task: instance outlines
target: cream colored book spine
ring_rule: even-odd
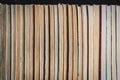
[[[78,55],[78,80],[82,80],[82,75],[83,67],[82,62],[83,64],[83,44],[82,46],[83,42],[83,38],[82,37],[83,33],[81,32],[83,32],[82,28],[83,30],[82,21],[82,11],[81,6],[77,6],[78,11],[77,9],[78,13],[78,52],[79,50]]]
[[[88,44],[87,39],[88,41],[88,34],[87,36],[88,33],[87,28],[88,30],[87,19],[87,6],[86,5],[82,5],[82,12],[83,26],[83,68],[84,66],[83,71],[83,80],[87,80],[87,75],[88,77],[87,72],[88,63],[87,65],[88,61],[87,63],[88,59],[87,61],[88,57],[87,59],[88,53]]]
[[[6,49],[5,53],[6,51],[6,56],[5,65],[6,63],[5,68],[5,72],[6,80],[10,80],[10,5],[5,5],[6,7],[6,41],[4,42],[6,42],[5,46],[6,44],[6,48],[5,51]]]
[[[111,16],[112,14],[112,21],[111,19],[112,23],[111,21],[112,26],[111,30],[112,28],[111,32],[112,30],[112,77],[111,75],[112,79],[111,77],[112,80],[117,80],[116,76],[117,74],[116,75],[117,70],[116,72],[116,64],[117,66],[116,62],[117,63],[116,59],[117,61],[116,52],[117,54],[117,50],[116,47],[117,49],[116,44],[117,46],[116,42],[117,44],[116,40],[117,36],[116,38],[116,23],[115,25],[116,21],[115,14],[116,14],[115,9],[115,5],[111,5],[112,9]]]
[[[106,69],[107,65],[106,67],[107,63],[106,65],[107,57],[106,59],[107,55],[106,57],[107,51],[106,47],[107,49],[107,43],[106,45],[107,39],[107,38],[106,32],[107,28],[106,15],[107,17],[106,13],[107,11],[106,7],[108,7],[106,5],[102,5],[101,8],[101,17],[102,15],[101,20],[102,33],[101,37],[102,35],[101,39],[102,37],[101,42],[101,78],[102,80],[106,80],[106,76],[107,78],[106,73]]]
[[[54,74],[55,76],[54,71],[54,52],[55,54],[54,49],[54,45],[55,47],[54,42],[54,37],[55,39],[54,34],[54,10],[53,5],[48,6],[50,7],[50,80],[53,80],[54,78]]]
[[[62,80],[66,80],[67,79],[67,75],[68,65],[67,66],[68,58],[68,28],[67,19],[68,21],[67,16],[67,5],[63,5],[63,24],[64,36],[63,34],[64,38],[63,36],[64,40],[64,45],[63,43],[64,47],[63,48],[64,50],[63,55],[64,53],[63,57],[64,55],[64,61],[63,59],[64,65],[64,79]]]
[[[39,37],[40,33],[40,23],[39,25],[40,21],[39,23],[40,19],[39,10],[39,5],[35,5],[35,49],[34,60],[35,58],[34,62],[35,60],[34,65],[34,78],[35,80],[39,80],[39,75],[40,77],[39,73],[40,74],[39,70],[39,66],[40,62],[39,63],[40,53],[40,44],[39,46],[40,42],[40,35]]]
[[[60,50],[59,56],[60,62],[59,67],[60,65],[59,70],[59,79],[62,80],[63,80],[63,56],[64,58],[63,53],[63,42],[64,44],[63,39],[63,34],[64,36],[63,27],[63,5],[59,4],[58,6],[59,14],[59,40],[60,38],[59,43],[59,52]]]
[[[78,30],[77,19],[77,9],[76,5],[72,5],[73,13],[74,17],[73,18],[73,32],[74,38],[73,36],[74,41],[73,39],[74,43],[74,49],[73,47],[74,51],[73,55],[74,59],[73,64],[74,65],[73,74],[73,80],[77,80],[77,76],[78,62],[78,33],[77,28]]]
[[[30,14],[29,16],[30,9],[29,5],[25,5],[25,68],[26,72],[25,70],[26,74],[26,77],[25,75],[26,80],[29,80],[30,78],[30,70],[29,72],[30,60],[29,56],[30,54],[30,41],[29,43],[30,39],[29,41],[30,37]]]
[[[28,80],[33,80],[33,71],[34,73],[33,68],[34,64],[33,63],[33,58],[34,52],[33,51],[34,47],[33,43],[34,44],[33,40],[34,38],[34,34],[33,36],[34,30],[34,26],[33,19],[34,21],[33,14],[33,5],[30,5],[30,12],[29,17],[30,15],[30,22],[29,20],[30,24],[30,38],[29,36],[30,44],[30,64],[29,65],[30,69],[29,67],[30,75],[30,79]]]
[[[94,43],[93,46],[94,50],[93,51],[94,55],[93,59],[94,57],[94,66],[93,64],[94,71],[93,75],[94,75],[93,79],[96,80],[100,79],[99,78],[99,42],[100,36],[99,38],[100,29],[99,31],[100,27],[100,22],[99,24],[100,20],[100,11],[99,13],[100,9],[99,5],[95,5],[93,6],[93,10],[94,14],[93,12],[94,18],[93,31],[93,37],[94,35],[93,39]]]
[[[20,61],[19,63],[20,53],[20,21],[19,23],[20,15],[20,6],[19,5],[15,5],[15,25],[16,29],[15,27],[16,31],[15,29],[16,32],[15,39],[16,37],[15,42],[16,42],[15,47],[15,79],[18,80],[20,79],[20,63],[19,65]]]
[[[72,59],[73,55],[72,57],[73,51],[73,43],[72,45],[73,41],[72,36],[73,35],[72,28],[73,30],[72,26],[73,28],[72,23],[72,18],[73,20],[72,13],[72,6],[70,5],[68,5],[68,20],[69,34],[69,65],[68,76],[68,80],[72,80],[73,78],[73,62],[72,61],[73,57]]]
[[[88,63],[89,67],[89,80],[93,80],[93,55],[94,57],[93,52],[94,48],[93,47],[94,42],[93,41],[93,36],[94,38],[93,33],[93,17],[94,19],[93,14],[93,6],[88,5],[88,17],[89,21],[88,19],[89,23],[88,21],[89,25],[88,23],[89,27],[89,65]]]
[[[112,64],[111,66],[112,59],[111,61],[111,55],[112,51],[110,50],[112,50],[111,43],[111,7],[109,6],[107,6],[107,80],[111,80],[111,75],[112,77],[111,72],[111,68]]]
[[[39,9],[40,21],[39,20],[40,26],[40,35],[39,33],[40,37],[40,77],[39,75],[40,79],[41,80],[45,79],[44,78],[44,6],[42,5],[40,5]]]
[[[120,6],[116,6],[116,18],[117,32],[117,79],[120,80],[120,21],[119,23],[120,19]]]
[[[15,28],[16,30],[15,23],[15,5],[11,5],[11,80],[14,80],[15,78]]]
[[[55,24],[54,22],[55,28],[55,80],[59,79],[58,78],[58,45],[59,47],[58,42],[58,6],[56,5],[54,5],[54,13],[55,17],[54,15]]]
[[[50,41],[49,32],[49,28],[50,30],[49,23],[49,14],[48,5],[43,6],[45,7],[45,80],[49,80],[49,62],[50,64],[49,58],[50,54],[49,47],[49,39]]]

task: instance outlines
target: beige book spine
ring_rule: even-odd
[[[34,65],[34,78],[35,80],[39,80],[39,74],[40,74],[39,69],[39,65],[40,61],[39,63],[40,53],[39,55],[40,51],[40,44],[39,46],[40,42],[40,35],[39,37],[40,33],[40,23],[39,25],[40,21],[39,23],[40,19],[39,10],[39,5],[35,5],[35,55],[34,53],[35,57],[34,60],[35,58],[34,62],[35,60]]]
[[[54,78],[54,10],[53,5],[50,5],[50,80],[53,80]]]
[[[16,36],[15,31],[16,27],[15,26],[15,5],[11,5],[11,80],[14,80],[15,78],[15,34]]]
[[[73,57],[72,59],[73,55],[72,57],[73,51],[73,43],[72,45],[73,41],[72,36],[73,35],[72,28],[73,28],[72,23],[72,18],[73,20],[72,13],[72,6],[70,5],[68,5],[68,19],[69,33],[69,65],[68,76],[68,80],[72,80],[73,78],[73,72],[72,74],[73,70],[73,63],[72,61]]]
[[[74,57],[73,61],[74,59],[73,64],[74,62],[73,66],[74,64],[73,75],[73,80],[77,80],[77,76],[78,62],[78,33],[77,28],[78,30],[77,19],[77,9],[76,5],[72,5],[73,13],[74,17],[73,18],[73,34],[74,36],[73,37],[74,41],[73,39],[74,43],[73,41],[74,45],[73,44],[74,48],[73,47],[74,51],[73,56]]]
[[[99,10],[99,5],[94,5],[93,8],[94,14],[93,12],[94,18],[93,31],[94,39],[93,37],[94,41],[93,39],[94,43],[93,45],[94,51],[93,50],[94,55],[93,59],[94,59],[93,63],[95,64],[93,66],[94,70],[94,74],[93,72],[94,78],[93,76],[94,80],[99,80],[99,38],[100,40],[99,35],[100,29],[99,31],[100,26],[99,21],[100,23],[99,18],[100,17]]]
[[[64,36],[63,34],[64,38],[63,36],[64,40],[64,45],[63,43],[64,47],[63,48],[64,50],[63,55],[64,53],[63,57],[64,55],[64,62],[63,60],[64,64],[64,80],[68,79],[67,78],[67,76],[68,72],[67,74],[68,70],[67,72],[68,68],[68,64],[67,66],[68,58],[68,28],[67,19],[68,21],[67,16],[67,5],[63,5],[63,23],[64,29],[63,27],[64,31]]]
[[[40,22],[39,20],[40,24],[40,35],[39,33],[40,37],[40,80],[43,80],[44,78],[44,6],[42,5],[40,5],[39,10],[40,18]]]
[[[54,22],[55,28],[55,80],[59,79],[58,78],[58,65],[59,67],[58,62],[58,45],[59,47],[58,42],[58,6],[56,5],[54,5],[54,13],[55,17],[54,15],[55,24]]]
[[[83,76],[82,72],[83,70],[83,64],[82,66],[83,60],[83,48],[82,43],[83,45],[83,41],[82,34],[83,36],[83,32],[82,28],[83,30],[82,21],[82,13],[81,9],[82,11],[81,6],[77,6],[78,11],[77,9],[78,13],[78,45],[79,49],[78,52],[79,50],[78,55],[78,80],[82,80],[82,74]]]
[[[29,5],[25,5],[25,60],[26,61],[25,64],[26,62],[25,67],[26,72],[25,70],[26,74],[26,80],[29,80],[30,78],[30,69],[29,71],[30,65],[30,57],[29,59],[30,51],[30,15],[29,14],[30,10],[30,6]]]
[[[60,50],[59,56],[60,58],[60,62],[59,67],[60,65],[59,72],[60,70],[59,75],[59,79],[62,80],[63,80],[63,34],[64,36],[63,27],[63,5],[59,4],[58,6],[59,14],[59,37],[60,41],[59,46],[60,46],[59,50]]]
[[[84,66],[83,71],[83,80],[87,80],[87,65],[88,67],[87,63],[87,59],[89,58],[87,58],[88,54],[88,44],[87,39],[88,41],[88,34],[87,36],[88,32],[87,31],[88,27],[86,26],[88,26],[87,23],[87,10],[86,5],[82,5],[82,14],[83,18],[82,16],[83,22],[83,68]]]
[[[49,49],[49,39],[50,41],[49,32],[49,28],[50,30],[49,23],[49,14],[48,5],[45,5],[45,80],[49,80],[49,61],[50,63],[49,58],[50,54]]]
[[[94,19],[93,14],[93,6],[88,5],[88,13],[89,25],[88,23],[89,27],[89,80],[93,80],[93,51],[94,47],[93,49],[93,42],[94,44],[93,40],[93,36],[94,38],[93,33],[93,17]]]

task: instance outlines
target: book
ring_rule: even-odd
[[[44,78],[44,5],[40,5],[39,8],[39,14],[40,18],[39,16],[40,20],[39,23],[40,23],[39,27],[40,25],[40,35],[39,33],[40,39],[40,77],[39,75],[40,78],[38,79],[43,80]]]
[[[49,29],[50,31],[49,22],[50,22],[49,19],[50,15],[49,17],[49,6],[47,5],[44,6],[45,12],[45,80],[49,80],[49,75],[50,71],[49,73],[49,68],[50,60],[49,62],[50,57],[49,59],[50,54],[49,50],[50,50],[49,48],[50,44],[49,46],[50,41],[49,43],[50,37],[49,32],[50,34]]]
[[[58,29],[59,29],[58,25],[59,27],[58,23],[59,19],[58,21],[58,6],[56,5],[54,5],[54,17],[55,23],[54,21],[55,34],[55,80],[59,79],[58,78],[58,65],[59,67],[58,60],[58,47],[59,49],[58,45],[59,47],[58,43],[59,45],[58,41],[60,41],[58,39],[59,35],[58,37],[59,32]]]
[[[94,35],[93,40],[94,41],[93,48],[94,48],[93,53],[94,53],[93,56],[94,54],[93,58],[94,66],[93,64],[94,71],[93,75],[93,79],[98,80],[99,78],[99,53],[100,55],[99,51],[100,47],[99,49],[99,44],[100,34],[99,36],[100,32],[100,22],[99,24],[100,20],[100,6],[98,5],[94,5],[93,8],[94,24],[93,22],[93,37]]]
[[[107,66],[106,67],[107,63],[106,65],[107,60],[106,56],[107,58],[106,53],[107,55],[107,48],[106,50],[107,46],[107,43],[106,45],[107,39],[106,40],[107,34],[106,35],[107,26],[107,19],[106,21],[107,14],[106,16],[107,12],[107,6],[106,5],[102,5],[101,8],[101,28],[102,26],[101,35],[102,33],[101,37],[102,35],[101,39],[102,37],[101,42],[101,78],[102,80],[106,80],[106,76],[107,78],[106,74],[106,70]]]
[[[120,28],[120,21],[119,23],[120,19],[119,21],[120,17],[120,6],[116,6],[116,26],[117,30],[116,28],[117,34],[117,75],[116,75],[118,80],[120,79],[120,75],[119,77],[120,71],[120,44],[119,46],[120,42],[120,34],[119,36],[120,32],[119,34]]]
[[[82,80],[83,75],[82,77],[83,73],[82,75],[83,69],[83,64],[82,66],[83,62],[83,32],[82,19],[82,11],[81,6],[77,6],[78,16],[78,79],[81,80]]]
[[[5,8],[6,12],[6,18],[5,16],[6,20],[5,23],[6,21],[6,27],[5,25],[6,29],[5,31],[6,35],[5,36],[6,38],[5,43],[6,41],[5,46],[5,51],[6,49],[5,54],[6,56],[5,57],[6,61],[5,59],[5,72],[6,78],[4,79],[8,79],[6,80],[10,79],[10,5],[5,5],[6,10]]]
[[[40,22],[39,8],[40,5],[36,5],[34,6],[35,10],[35,49],[34,60],[35,58],[34,63],[34,78],[35,80],[39,80],[39,75],[40,77],[39,73],[40,75],[39,69],[40,61],[39,63],[40,58],[39,60],[40,56],[40,24],[39,20]]]
[[[112,28],[111,27],[112,36],[111,34],[112,40],[112,44],[111,42],[112,46],[112,56],[111,54],[112,58],[112,77],[111,75],[112,78],[110,79],[116,80],[117,79],[116,74],[117,76],[116,71],[117,73],[116,69],[117,71],[116,67],[117,63],[116,65],[117,61],[117,55],[116,57],[117,53],[116,55],[117,51],[116,47],[117,49],[116,44],[117,46],[116,37],[117,39],[116,34],[117,36],[116,31],[117,33],[116,28],[116,23],[115,25],[116,21],[115,13],[116,15],[115,9],[115,5],[111,5],[112,10],[111,11],[111,15],[112,19],[111,22],[112,20],[111,24]]]
[[[87,70],[88,66],[88,59],[87,61],[88,57],[87,58],[88,54],[88,29],[87,18],[88,20],[87,15],[87,6],[85,5],[80,6],[82,7],[82,13],[83,27],[83,68],[84,66],[83,71],[83,80],[87,80],[88,79],[87,75],[88,77],[88,68]]]
[[[69,29],[68,27],[69,31],[69,64],[68,75],[68,79],[71,80],[73,79],[73,30],[72,32],[73,28],[72,24],[73,26],[72,21],[73,18],[72,13],[72,6],[70,5],[68,5],[68,23]]]
[[[112,67],[111,66],[111,61],[112,63],[111,56],[112,51],[111,47],[112,49],[111,44],[111,34],[112,36],[111,31],[111,6],[107,6],[107,36],[106,34],[107,38],[107,80],[111,80],[111,75],[112,77],[111,73],[112,75],[111,70]]]
[[[25,68],[26,72],[25,70],[26,74],[26,78],[25,76],[26,80],[29,80],[30,78],[30,68],[29,70],[30,66],[30,56],[29,58],[30,54],[30,15],[31,17],[30,12],[30,6],[29,5],[25,5]]]
[[[93,55],[94,57],[93,53],[94,55],[93,50],[94,50],[93,45],[94,44],[93,37],[94,37],[93,34],[93,18],[94,20],[93,13],[93,6],[89,5],[88,6],[88,20],[89,32],[89,36],[88,34],[89,38],[89,60],[88,64],[89,68],[89,73],[88,71],[89,75],[89,79],[92,80],[93,80],[93,71],[94,73],[93,69],[94,71],[93,64]]]
[[[64,42],[63,39],[64,41],[64,35],[63,37],[64,33],[63,27],[64,29],[63,20],[63,5],[58,4],[60,5],[58,5],[59,19],[59,79],[62,80],[63,80],[63,65],[64,53],[63,55],[64,51],[64,48],[63,50],[64,44],[63,46]]]
[[[53,80],[54,78],[54,74],[55,76],[54,71],[54,52],[55,54],[54,50],[55,46],[54,42],[55,38],[54,33],[55,29],[54,31],[54,9],[53,5],[49,5],[50,13],[50,80]]]
[[[63,3],[63,29],[64,35],[63,36],[64,40],[63,38],[64,44],[63,43],[64,48],[63,46],[64,53],[63,51],[64,60],[63,58],[64,71],[63,72],[64,76],[63,80],[66,80],[68,76],[67,77],[68,73],[68,27],[67,20],[68,22],[67,9],[67,5],[64,5]]]
[[[78,30],[77,32],[78,27],[77,22],[78,24],[77,19],[77,9],[76,5],[72,5],[72,7],[73,11],[72,11],[74,16],[73,19],[73,36],[74,34],[73,39],[74,39],[73,42],[74,40],[73,44],[74,48],[73,47],[74,51],[73,49],[74,53],[73,54],[73,60],[74,58],[73,63],[74,66],[73,69],[74,67],[73,72],[73,79],[76,80],[77,80],[77,76],[78,62]]]
[[[15,34],[16,36],[15,31],[15,27],[16,29],[15,24],[15,5],[11,5],[11,80],[14,80],[15,78]]]

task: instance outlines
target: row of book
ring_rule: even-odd
[[[49,5],[51,4],[45,5],[37,5],[0,5],[0,80],[120,80],[120,6],[116,5],[73,5],[67,4]]]

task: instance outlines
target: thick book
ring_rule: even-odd
[[[93,45],[94,44],[93,37],[94,37],[93,34],[93,22],[94,24],[93,19],[94,19],[93,12],[93,6],[88,5],[88,24],[89,28],[88,26],[89,30],[88,33],[89,31],[89,36],[88,34],[89,38],[89,55],[88,53],[89,57],[88,59],[89,59],[88,65],[89,67],[89,72],[88,70],[89,76],[89,80],[93,80],[93,71],[94,73],[93,69],[94,71],[93,64],[93,55],[94,57],[93,53],[94,55],[93,50],[94,50]]]
[[[99,36],[100,32],[100,6],[98,5],[94,5],[93,8],[94,21],[93,28],[93,37],[94,35],[93,40],[94,41],[93,48],[94,48],[93,53],[94,53],[93,56],[94,54],[93,58],[94,66],[93,64],[94,70],[93,77],[95,80],[99,80],[99,63],[100,65],[99,60],[99,50],[100,48],[99,47],[100,43],[99,45],[100,34]]]
[[[35,50],[34,59],[35,59],[34,62],[34,78],[35,80],[39,80],[39,75],[40,77],[39,73],[40,75],[39,68],[40,60],[39,62],[40,58],[40,21],[39,23],[40,19],[39,6],[41,5],[36,5],[34,6],[35,10],[35,43],[34,41],[35,46]]]
[[[73,19],[73,36],[74,34],[73,39],[74,39],[73,42],[74,40],[73,45],[74,47],[73,50],[74,48],[73,52],[74,50],[73,57],[73,66],[74,64],[73,73],[73,80],[77,80],[77,76],[78,62],[78,30],[77,32],[78,27],[77,22],[78,24],[77,19],[77,9],[76,5],[72,5],[73,12],[72,10],[72,12],[74,16]]]

